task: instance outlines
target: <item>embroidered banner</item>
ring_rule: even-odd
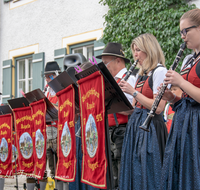
[[[44,99],[39,100],[39,101],[31,103],[30,105],[32,112],[32,117],[34,129],[33,136],[33,142],[35,149],[33,152],[34,156],[35,167],[34,170],[34,176],[39,179],[41,179],[43,178],[46,167],[46,103]]]
[[[76,167],[76,151],[75,130],[75,126],[74,122],[75,116],[75,93],[74,89],[72,85],[71,85],[66,88],[60,91],[56,94],[58,97],[58,106],[59,104],[58,113],[58,140],[57,138],[58,146],[58,152],[57,150],[58,160],[57,165],[56,174],[55,178],[64,181],[68,182],[72,182],[75,181]]]
[[[33,132],[33,124],[32,119],[31,108],[29,107],[21,107],[23,108],[19,108],[13,109],[14,119],[15,129],[17,136],[17,147],[19,163],[19,173],[29,175],[27,176],[32,176],[34,172],[34,159],[33,152],[35,147],[34,147],[32,134]]]
[[[81,182],[85,183],[97,188],[105,189],[107,188],[106,179],[106,173],[107,163],[105,151],[105,104],[104,106],[105,92],[104,79],[100,72],[98,71],[89,76],[82,79],[78,81],[79,87],[80,113],[81,111],[81,125],[82,131],[81,131],[83,151],[82,171]]]
[[[1,115],[0,118],[0,177],[4,177],[3,178],[12,176],[12,129],[13,125],[12,114],[8,114],[4,115]]]

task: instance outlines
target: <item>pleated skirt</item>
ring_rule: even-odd
[[[150,110],[144,109],[135,108],[135,109],[128,122],[124,139],[123,143],[122,152],[120,172],[120,179],[119,186],[120,190],[156,190],[160,189],[160,182],[161,174],[162,160],[164,153],[165,146],[167,138],[167,130],[163,119],[161,115],[156,115],[152,120],[149,128],[151,132],[147,132],[139,128],[145,120],[149,111]]]
[[[184,98],[179,101],[174,105],[173,109],[175,112],[172,123],[171,129],[166,145],[162,171],[161,182],[160,190],[200,190],[200,104],[192,99],[188,98]]]

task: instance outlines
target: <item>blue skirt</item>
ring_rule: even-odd
[[[81,140],[81,138],[77,137],[76,138],[76,156],[77,160],[76,169],[76,175],[75,182],[70,182],[69,185],[69,190],[98,190],[98,189],[86,184],[82,183],[81,182],[81,176],[82,160],[82,152],[81,143],[82,145]],[[75,133],[77,132],[80,127],[80,116],[76,124],[75,125]]]
[[[147,132],[139,128],[145,120],[149,111],[150,110],[136,108],[135,109],[128,122],[122,148],[122,154],[120,172],[120,180],[119,184],[120,190],[158,190],[160,187],[160,182],[162,161],[162,157],[164,150],[167,137],[167,130],[163,119],[161,115],[156,115],[152,120],[150,124],[150,132]]]
[[[192,99],[188,98],[184,98],[179,101],[174,105],[173,109],[175,112],[171,128],[167,142],[165,152],[163,164],[161,180],[161,185],[160,190],[200,190],[200,104]]]

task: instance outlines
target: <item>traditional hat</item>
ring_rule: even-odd
[[[103,55],[104,56],[114,56],[119,57],[124,59],[125,63],[130,63],[130,60],[124,57],[124,53],[122,47],[123,46],[119,43],[117,43],[109,42],[101,55],[96,56],[96,58],[101,59]]]
[[[61,70],[57,62],[55,61],[50,61],[52,62],[47,62],[46,67],[45,65],[45,70],[43,75],[47,74],[56,73],[54,74],[58,73],[61,73]]]

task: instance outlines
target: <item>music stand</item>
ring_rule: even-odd
[[[75,82],[74,81],[66,71],[63,71],[63,72],[47,84],[56,92],[56,93],[64,89],[70,85],[72,84],[74,88],[75,92],[75,113],[79,113],[79,103],[78,88]]]
[[[44,94],[40,89],[35,89],[37,90],[34,90],[25,94],[25,96],[28,102],[30,103],[41,100],[42,99],[44,99],[46,103],[47,108],[46,113],[46,124],[48,124],[52,122],[50,121],[54,121],[58,120],[58,112],[57,110],[53,105],[47,98]]]
[[[106,67],[102,61],[100,64],[94,65],[87,69],[75,75],[78,80],[87,76],[99,70],[102,74],[104,76],[105,88],[105,136],[106,154],[108,162],[107,178],[108,186],[107,190],[108,189],[112,190],[114,187],[113,182],[112,163],[110,145],[109,131],[108,120],[108,114],[121,112],[123,111],[127,111],[133,109],[132,105],[130,103],[119,86]]]

